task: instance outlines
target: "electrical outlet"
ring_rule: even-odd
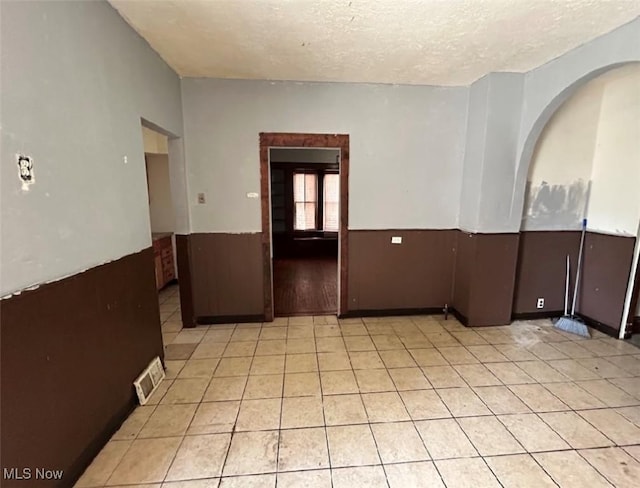
[[[544,307],[545,299],[543,298],[538,298],[537,301],[537,306],[536,304],[537,309],[543,309]]]
[[[22,182],[23,189],[28,189],[27,187],[34,182],[34,176],[33,161],[31,157],[24,155],[20,154],[16,155],[19,173],[19,176]]]
[[[393,236],[391,239],[391,243],[394,244],[401,244],[402,242],[402,237],[400,236]]]

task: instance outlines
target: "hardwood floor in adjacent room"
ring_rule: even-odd
[[[319,258],[298,258],[274,259],[274,310],[276,316],[333,313],[337,313],[337,257],[321,257]]]

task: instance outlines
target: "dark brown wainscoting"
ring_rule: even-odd
[[[541,316],[548,315],[548,311],[556,311],[555,315],[561,315],[564,307],[565,262],[566,254],[570,255],[571,262],[570,299],[573,295],[573,288],[579,251],[580,231],[526,231],[521,233],[521,240],[513,311],[515,317],[529,317],[535,314]],[[621,322],[635,243],[635,238],[588,232],[585,239],[585,248],[582,274],[576,310],[591,325],[617,337]],[[541,310],[536,309],[536,302],[539,297],[545,298],[545,308]]]
[[[276,316],[335,314],[337,310],[337,257],[317,257],[315,258],[286,258],[273,260],[274,286],[274,312]]]
[[[457,315],[466,325],[475,326],[504,325],[511,323],[513,296],[518,250],[519,234],[474,234],[458,231],[457,240],[454,280],[453,306]]]
[[[455,258],[453,272],[453,288],[452,303],[454,307],[454,313],[461,322],[467,325],[470,312],[470,300],[472,289],[472,281],[471,277],[475,261],[475,241],[473,240],[473,234],[466,234],[461,231],[456,231],[454,244],[455,252]]]
[[[184,327],[195,327],[194,303],[193,298],[193,286],[191,272],[192,267],[191,262],[191,244],[190,235],[186,235],[176,234],[176,250],[177,264],[180,288],[180,298],[182,322]]]
[[[451,304],[452,278],[456,230],[351,230],[349,234],[350,243],[349,252],[349,311],[358,314],[373,310],[434,309],[441,310],[446,303]],[[403,238],[402,244],[391,244],[391,236],[399,236]]]
[[[577,307],[580,314],[591,320],[602,324],[616,331],[620,329],[629,279],[635,243],[635,238],[588,232],[585,239],[584,264]]]
[[[471,234],[456,230],[351,230],[349,250],[348,316],[424,311],[440,311],[446,302],[462,321],[471,326],[509,324],[511,317],[528,318],[558,315],[564,307],[565,255],[571,254],[573,278],[575,272],[580,233],[571,231],[540,231],[517,234]],[[261,234],[197,234],[179,237],[190,242],[191,273],[195,321],[213,322],[232,319],[264,317],[263,259]],[[583,276],[578,312],[594,323],[602,323],[611,332],[619,329],[635,238],[588,233]],[[537,297],[545,297],[545,309],[535,308]],[[391,236],[403,236],[403,244],[391,245]],[[179,265],[186,260],[179,244]],[[181,288],[185,286],[184,273],[181,269]]]
[[[199,323],[202,317],[231,317],[264,316],[263,268],[262,243],[261,234],[241,234],[204,233],[190,235],[191,274],[194,310],[194,316]]]
[[[11,297],[0,302],[2,371],[1,416],[1,467],[42,467],[65,470],[61,481],[2,481],[2,487],[25,486],[72,486],[81,473],[108,440],[135,405],[134,380],[155,356],[164,357],[155,279],[153,250],[150,248],[72,276]]]
[[[524,314],[535,314],[553,312],[563,314],[564,304],[566,267],[566,256],[569,255],[571,265],[570,298],[573,294],[573,279],[576,269],[580,239],[580,231],[525,231],[520,233],[520,241],[516,282],[513,310],[515,316],[528,316]],[[545,305],[543,309],[536,309],[537,298],[545,298]]]
[[[348,271],[349,240],[348,221],[348,202],[349,194],[348,190],[349,172],[349,135],[339,134],[270,133],[260,133],[259,145],[260,149],[261,197],[262,225],[262,259],[263,309],[265,320],[269,321],[273,320],[272,284],[271,241],[272,237],[270,221],[269,187],[270,183],[269,172],[269,148],[276,147],[311,148],[337,148],[341,149],[339,170],[340,174],[340,238],[339,242],[340,252],[339,272],[340,276],[340,287],[339,308],[342,314],[347,313],[349,305],[347,293],[349,280]]]

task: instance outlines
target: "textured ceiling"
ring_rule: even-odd
[[[640,0],[207,0],[109,0],[119,12],[181,76],[251,79],[458,85],[467,85],[491,71],[526,72],[640,15]]]

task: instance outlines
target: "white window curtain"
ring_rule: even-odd
[[[323,226],[323,230],[329,232],[337,232],[339,229],[339,174],[327,174],[324,178]]]
[[[316,229],[317,188],[317,174],[295,173],[294,176],[294,230],[312,230]]]

